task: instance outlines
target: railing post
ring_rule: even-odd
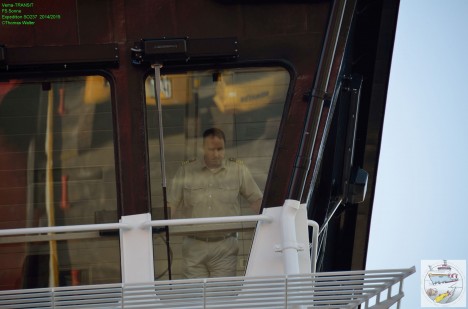
[[[154,281],[153,243],[152,240],[152,230],[151,226],[142,224],[145,222],[151,221],[151,214],[147,213],[137,215],[123,216],[120,221],[133,227],[132,229],[120,229],[121,264],[122,272],[122,283],[128,283],[149,282]]]
[[[308,220],[308,226],[313,228],[312,232],[312,236],[310,252],[311,258],[311,272],[314,273],[316,272],[317,255],[318,247],[318,243],[319,227],[318,223],[312,220]]]
[[[300,274],[299,266],[298,247],[296,233],[296,214],[300,206],[300,202],[295,200],[286,200],[283,206],[282,211],[281,225],[282,235],[282,247],[283,259],[285,274]]]

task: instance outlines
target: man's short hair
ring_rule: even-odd
[[[220,129],[216,128],[210,128],[206,130],[205,130],[203,134],[203,140],[205,140],[205,138],[210,136],[217,137],[221,139],[225,142],[226,142],[225,136],[224,132]]]

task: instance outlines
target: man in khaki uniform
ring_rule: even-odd
[[[205,131],[203,135],[203,160],[194,160],[186,162],[180,167],[175,176],[169,189],[168,201],[171,208],[173,217],[205,217],[236,216],[240,215],[240,197],[242,196],[250,202],[250,207],[258,214],[262,199],[262,194],[246,166],[240,161],[233,159],[225,159],[225,135],[220,129],[212,128]],[[231,276],[236,276],[238,245],[236,233],[215,232],[211,231],[190,235],[184,238],[182,249],[184,264],[184,275],[188,278]]]

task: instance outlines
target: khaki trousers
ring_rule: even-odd
[[[238,239],[235,237],[229,237],[223,240],[217,241],[205,241],[187,237],[185,237],[182,244],[183,266],[183,273],[186,278],[198,278],[221,277],[225,277],[236,276],[237,270],[237,255],[239,250],[238,243]]]

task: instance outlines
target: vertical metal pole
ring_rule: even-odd
[[[403,292],[403,282],[405,277],[403,277],[400,279],[399,290],[399,294],[403,294],[401,293],[405,294]],[[401,302],[401,298],[400,298],[397,303],[397,309],[400,309]],[[413,267],[414,269],[414,266]],[[408,274],[407,275],[408,277]]]
[[[158,115],[158,125],[159,133],[158,137],[159,141],[160,157],[160,165],[161,169],[162,185],[164,216],[165,219],[168,219],[167,194],[167,183],[165,165],[164,135],[163,130],[162,112],[162,108],[160,98],[160,84],[161,80],[160,71],[162,64],[157,63],[152,65],[155,73],[154,83],[155,97]],[[172,278],[171,269],[171,259],[169,239],[169,231],[168,226],[165,226],[165,232],[166,238],[165,240],[166,244],[168,267],[168,272],[169,280],[173,279]]]
[[[295,200],[285,200],[282,210],[281,221],[281,228],[283,261],[285,274],[289,275],[292,274],[299,274],[300,272],[297,239],[295,223],[296,214],[300,207],[299,201]]]
[[[46,189],[45,198],[48,221],[48,226],[50,227],[55,226],[54,192],[53,165],[53,147],[54,139],[53,141],[54,133],[53,129],[54,121],[54,93],[52,88],[48,94],[47,122],[46,129],[45,151],[47,159],[46,164]],[[59,282],[58,265],[57,241],[52,239],[49,242],[50,251],[49,272],[49,285],[52,287],[57,287]]]
[[[153,64],[152,67],[154,68],[155,74],[154,82],[155,98],[158,115],[158,125],[159,133],[158,137],[159,139],[160,157],[161,167],[162,185],[164,189],[167,185],[166,180],[165,164],[164,147],[164,136],[163,129],[162,114],[162,110],[160,98],[160,83],[161,79],[160,74],[160,70],[162,66],[161,64]]]

